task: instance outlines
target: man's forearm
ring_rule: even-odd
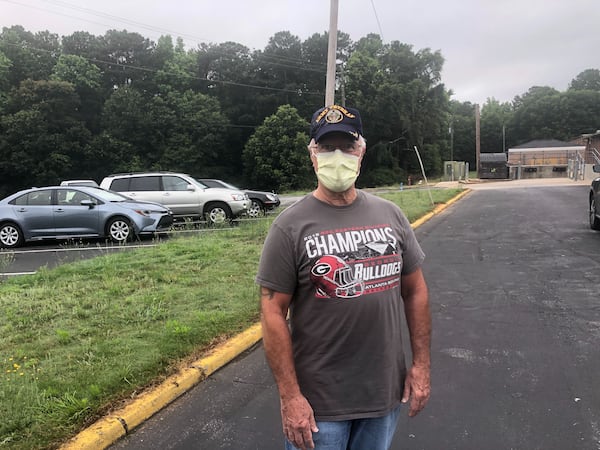
[[[413,364],[428,368],[430,367],[431,328],[431,320],[427,292],[422,293],[416,293],[411,299],[405,299],[405,310],[407,322],[409,330],[413,360]]]
[[[293,359],[291,340],[289,331],[285,318],[279,317],[267,317],[263,314],[261,319],[263,332],[263,341],[266,357],[278,387],[281,398],[291,397],[300,394]]]
[[[431,318],[429,306],[428,289],[423,276],[421,269],[419,269],[413,273],[403,277],[403,281],[402,294],[413,356],[413,364],[429,369],[430,365],[431,329]]]
[[[282,398],[291,397],[300,394],[295,370],[290,332],[286,321],[287,307],[287,298],[269,289],[261,287],[261,320],[263,341],[266,357],[276,382]]]

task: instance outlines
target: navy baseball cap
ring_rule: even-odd
[[[358,110],[337,105],[332,105],[318,110],[313,114],[311,122],[310,137],[317,142],[325,135],[332,132],[340,132],[350,134],[355,140],[362,135],[362,124],[360,114]]]

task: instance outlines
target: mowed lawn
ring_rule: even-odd
[[[176,371],[182,361],[198,358],[214,344],[240,332],[259,319],[258,296],[254,280],[262,244],[272,221],[271,217],[254,221],[243,221],[239,226],[180,238],[174,237],[155,247],[130,250],[41,270],[35,274],[0,281],[0,447],[10,449],[56,448],[65,440],[119,404]],[[459,189],[437,190],[408,189],[380,195],[399,205],[412,222],[432,209],[430,193],[435,204],[443,203],[459,193]],[[0,252],[0,267],[8,257],[8,252]]]

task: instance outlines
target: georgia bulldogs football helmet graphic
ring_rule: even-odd
[[[352,298],[362,295],[364,288],[364,284],[362,280],[355,280],[351,267],[347,263],[340,258],[334,255],[325,255],[318,260],[311,269],[310,276],[312,282],[317,288],[317,295],[324,297]]]

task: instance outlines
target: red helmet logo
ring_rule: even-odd
[[[318,295],[335,298],[351,298],[361,296],[364,290],[364,283],[360,280],[355,280],[351,267],[339,257],[332,255],[325,255],[318,260],[312,268],[310,275],[311,280],[316,287]]]

